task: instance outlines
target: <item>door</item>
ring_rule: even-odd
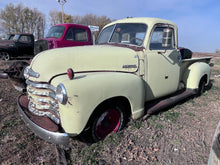
[[[159,25],[155,27],[154,26],[153,32],[152,30],[149,46],[149,50],[145,53],[147,53],[147,69],[146,67],[147,73],[147,85],[148,87],[146,95],[147,96],[147,100],[151,100],[173,93],[178,89],[180,78],[180,69],[179,52],[177,49],[177,40],[176,42],[177,37],[175,37],[175,32],[174,28],[171,28],[173,32],[172,33],[172,44],[170,48],[166,50],[162,47],[162,43],[163,31],[166,28],[168,28],[168,25]]]
[[[34,47],[33,44],[33,40],[31,36],[27,35],[21,35],[19,39],[18,38],[18,42],[16,42],[16,44],[18,52],[18,56],[28,56],[26,55],[32,56],[33,54]]]
[[[73,27],[70,27],[67,32],[64,39],[63,44],[64,42],[63,47],[76,46],[81,46],[90,44],[88,38],[87,31],[86,29],[82,29]]]

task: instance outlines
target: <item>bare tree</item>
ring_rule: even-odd
[[[91,14],[87,14],[84,16],[79,16],[77,15],[73,16],[73,19],[74,23],[79,24],[85,25],[89,26],[87,25],[99,26],[100,31],[106,24],[107,24],[111,22],[112,22],[112,20],[106,16],[97,16],[93,14],[89,13]],[[94,33],[95,37],[96,38],[97,38],[99,33],[97,32]]]
[[[55,10],[53,10],[49,12],[50,20],[50,24],[51,26],[62,23],[62,12]],[[73,23],[73,17],[70,15],[64,13],[64,23]]]
[[[88,25],[92,25],[99,26],[101,30],[106,24],[107,24],[111,22],[112,22],[112,20],[106,16],[97,16],[93,14],[89,13],[91,14],[87,14],[84,16],[77,16],[79,15],[73,16],[73,19],[74,23],[79,24]]]
[[[1,24],[3,28],[4,28],[6,33],[32,33],[36,35],[36,38],[39,38],[43,37],[44,33],[45,25],[45,15],[38,11],[37,9],[33,9],[33,10],[27,7],[24,8],[22,4],[17,4],[19,5],[15,6],[11,3],[4,8],[6,9],[2,9],[0,13],[0,17],[2,24]]]

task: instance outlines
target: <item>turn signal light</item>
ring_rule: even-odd
[[[70,67],[67,71],[67,74],[70,80],[71,78],[71,81],[74,77],[74,72]]]

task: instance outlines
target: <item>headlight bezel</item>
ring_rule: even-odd
[[[56,100],[60,103],[64,105],[67,103],[68,97],[67,96],[67,92],[65,87],[61,82],[56,88]]]

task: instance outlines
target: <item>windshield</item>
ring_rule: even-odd
[[[46,36],[46,38],[51,38],[49,37],[54,38],[61,38],[65,29],[65,27],[63,26],[55,26],[51,28]]]
[[[141,46],[143,43],[147,29],[147,25],[146,24],[134,23],[120,23],[122,24],[117,24],[107,27],[104,29],[102,31],[97,41],[99,43],[97,44],[110,43],[117,43],[126,44],[130,44],[138,46]]]
[[[5,38],[5,40],[13,40],[13,37],[16,35],[12,34],[7,34]]]

